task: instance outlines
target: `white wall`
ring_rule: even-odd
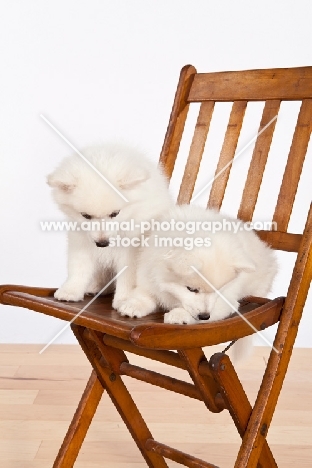
[[[180,69],[184,64],[191,63],[200,71],[214,71],[311,65],[311,4],[310,0],[284,1],[261,1],[160,0],[156,1],[140,0],[80,0],[44,2],[16,0],[3,5],[0,22],[1,72],[1,135],[0,139],[1,159],[1,283],[9,283],[57,287],[66,277],[65,235],[61,233],[42,233],[38,221],[45,219],[59,219],[59,214],[52,202],[45,178],[63,157],[71,152],[67,145],[40,119],[39,114],[43,112],[77,147],[117,138],[142,146],[157,161],[165,132]],[[60,321],[22,309],[1,306],[0,338],[1,342],[48,342],[62,326]],[[312,323],[310,296],[299,332],[297,346],[311,346],[310,332]],[[282,265],[280,279],[276,282],[273,294],[285,294],[286,274]],[[306,206],[311,197],[310,185],[306,184],[301,198]],[[58,342],[74,342],[69,330]]]

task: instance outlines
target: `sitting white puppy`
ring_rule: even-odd
[[[110,239],[118,234],[133,238],[140,232],[136,229],[124,232],[102,228],[104,222],[110,221],[127,222],[133,219],[135,225],[152,218],[158,218],[172,203],[168,190],[168,183],[160,168],[158,168],[138,151],[121,145],[108,145],[88,148],[81,152],[94,167],[90,167],[80,156],[75,154],[65,159],[60,165],[48,178],[48,183],[53,189],[53,198],[68,219],[76,223],[76,229],[68,232],[68,277],[64,284],[54,293],[57,300],[70,301],[81,301],[86,293],[97,293],[120,271],[126,266],[128,267],[117,279],[113,306],[119,310],[135,285],[135,268],[138,249],[132,246],[126,247],[110,246]],[[102,179],[101,174],[107,179]],[[110,185],[115,187],[116,191]]]
[[[132,293],[122,314],[134,317],[141,317],[154,311],[158,305],[170,311],[163,317],[166,323],[188,324],[197,323],[202,320],[216,321],[229,316],[238,308],[238,300],[250,295],[265,297],[270,290],[277,268],[274,252],[240,221],[228,218],[213,210],[206,210],[196,206],[185,205],[172,207],[161,220],[170,223],[175,222],[172,230],[161,233],[154,231],[149,240],[149,246],[141,250],[137,273],[137,287]],[[180,229],[184,222],[185,227],[197,226],[198,230],[189,233]],[[228,228],[219,230],[221,225]]]

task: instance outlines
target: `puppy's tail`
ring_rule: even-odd
[[[236,341],[232,347],[230,349],[230,356],[233,363],[240,363],[247,360],[251,355],[253,351],[253,335],[249,335]]]

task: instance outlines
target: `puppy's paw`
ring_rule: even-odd
[[[137,301],[133,300],[128,300],[119,306],[118,311],[122,316],[126,316],[135,318],[139,318],[144,316],[148,314],[144,309],[141,304],[137,303]]]
[[[169,312],[164,315],[164,323],[177,324],[193,324],[198,322],[193,318],[191,314],[184,309],[182,308],[174,308]]]
[[[125,298],[116,297],[116,295],[115,294],[112,304],[112,306],[114,309],[119,311],[122,306],[127,302],[127,299]]]
[[[61,301],[66,301],[75,302],[82,301],[84,298],[84,293],[83,293],[75,288],[66,286],[62,286],[54,293],[54,297],[58,300]]]

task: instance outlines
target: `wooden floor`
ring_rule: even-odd
[[[52,345],[41,355],[37,354],[42,346],[32,345],[0,345],[0,466],[4,468],[51,468],[56,455],[91,371],[88,362],[77,345]],[[211,462],[222,468],[233,467],[240,440],[229,416],[225,411],[218,415],[210,414],[201,403],[131,379],[125,378],[136,402],[156,439]],[[268,436],[269,443],[280,468],[303,468],[312,466],[312,349],[295,349],[290,368]],[[74,468],[142,468],[146,465],[109,398],[104,394],[102,400]],[[256,348],[254,356],[238,370],[250,399],[254,401],[268,355],[268,348]],[[150,362],[150,368],[177,377],[185,378],[185,371]],[[130,355],[131,361],[139,366],[145,359]],[[168,461],[170,467],[182,466]],[[207,357],[211,354],[207,348]]]

